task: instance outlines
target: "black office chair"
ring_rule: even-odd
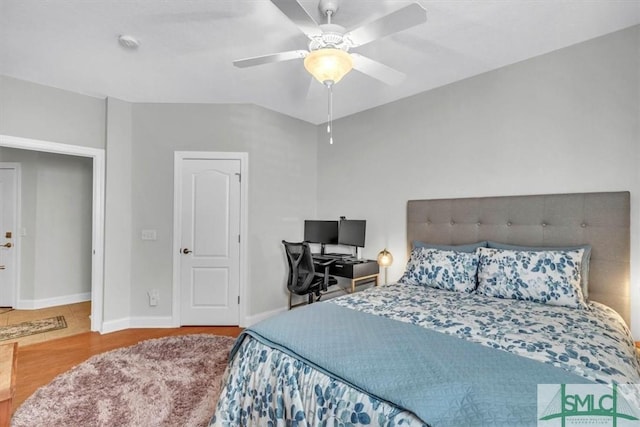
[[[305,242],[296,243],[283,241],[282,242],[285,248],[289,269],[287,287],[292,294],[303,295],[308,295],[308,303],[310,304],[319,300],[321,296],[321,292],[326,291],[329,286],[337,284],[337,280],[333,277],[329,275],[330,266],[335,260],[320,262],[313,259],[309,243]],[[289,299],[289,309],[293,308],[291,307],[291,293]],[[321,272],[316,271],[317,266],[323,271]]]

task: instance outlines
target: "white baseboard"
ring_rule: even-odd
[[[130,318],[130,328],[172,328],[176,327],[172,317],[170,316],[162,317],[134,317]]]
[[[73,304],[82,302],[91,301],[91,292],[83,293],[45,299],[29,300],[18,300],[16,309],[27,310],[32,310],[53,307],[63,305]]]
[[[128,329],[130,328],[130,318],[122,318],[124,319],[119,319],[108,321],[103,322],[101,330],[99,332],[102,334],[104,334],[118,331]]]
[[[180,326],[175,324],[173,317],[169,316],[164,317],[130,317],[103,322],[101,333],[109,333],[132,328],[175,328]],[[266,319],[286,311],[288,309],[284,307],[250,316],[246,316],[244,324],[239,325],[242,327],[247,327]]]
[[[284,312],[288,310],[286,306],[285,308],[281,308],[257,314],[256,315],[246,316],[244,324],[239,325],[242,327],[248,327],[254,324],[271,317]]]
[[[109,333],[132,328],[172,328],[176,327],[171,316],[165,317],[131,317],[107,321],[103,323],[101,332],[102,334]]]

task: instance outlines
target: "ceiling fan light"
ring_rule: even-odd
[[[353,62],[351,56],[343,50],[334,48],[325,48],[312,51],[304,58],[304,65],[307,71],[317,79],[320,83],[330,82],[337,83],[353,68]]]

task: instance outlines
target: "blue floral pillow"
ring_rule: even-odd
[[[428,248],[414,248],[405,272],[399,282],[403,283],[416,284],[453,291],[466,292],[472,292],[476,287],[477,283],[476,278],[478,263],[478,253],[469,253]]]
[[[530,301],[552,305],[576,308],[587,308],[581,288],[581,262],[584,249],[561,251],[519,251],[503,249],[483,248],[478,248],[478,284],[477,293],[492,297]]]

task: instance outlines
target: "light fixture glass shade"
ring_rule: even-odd
[[[379,252],[377,259],[378,264],[382,267],[388,267],[392,264],[393,260],[393,256],[386,248]]]
[[[351,56],[343,50],[334,48],[324,48],[312,51],[304,58],[304,65],[307,71],[317,79],[320,83],[330,82],[337,83],[353,68],[353,62]]]

